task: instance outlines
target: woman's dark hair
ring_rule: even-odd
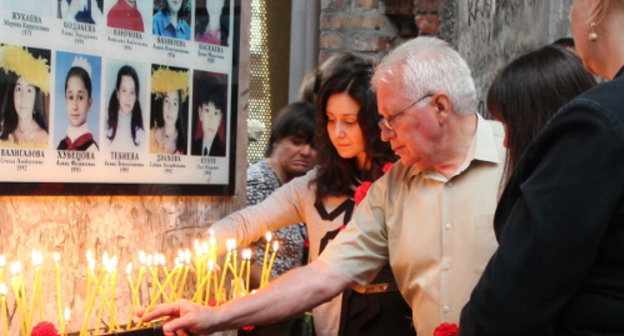
[[[206,12],[207,0],[198,0],[196,4],[195,11],[195,35],[202,35],[205,31],[211,19]],[[224,46],[228,46],[229,28],[230,6],[230,0],[224,0],[224,6],[219,17],[221,34],[220,39],[220,45]]]
[[[182,126],[187,124],[187,115],[185,112],[188,106],[186,101],[183,101],[183,90],[177,90],[176,92],[179,98],[178,111],[178,117],[175,124],[176,129],[178,133],[176,144],[177,149],[180,153],[185,154],[187,153],[186,134],[186,128]],[[158,94],[152,93],[152,111],[153,111],[151,119],[152,128],[164,127],[164,112],[163,114],[164,96],[160,98]]]
[[[71,67],[67,74],[65,82],[65,93],[67,90],[68,80],[72,77],[76,77],[80,78],[83,82],[87,90],[89,99],[91,96],[92,98],[92,83],[89,75],[87,71],[83,68],[74,66],[75,67]]]
[[[8,89],[5,93],[6,100],[5,109],[6,112],[2,124],[2,132],[0,135],[0,139],[5,140],[7,139],[9,135],[15,131],[18,125],[18,116],[14,104],[14,91],[19,77],[10,74],[12,84],[8,86]],[[43,110],[44,102],[44,96],[39,87],[35,86],[35,99],[34,104],[33,119],[37,124],[40,127],[47,132],[48,130]]]
[[[108,110],[108,127],[111,131],[111,134],[107,138],[112,141],[115,137],[117,132],[119,108],[119,101],[117,97],[117,92],[120,88],[122,76],[126,76],[131,77],[135,85],[135,94],[137,99],[132,109],[131,116],[131,135],[134,143],[137,147],[139,144],[136,139],[136,132],[140,129],[144,129],[143,124],[143,119],[141,107],[139,101],[139,83],[138,76],[134,68],[128,65],[124,65],[120,69],[117,74],[115,89],[112,93],[109,101]]]
[[[489,113],[505,125],[508,152],[505,177],[510,175],[527,147],[558,109],[577,96],[596,85],[594,77],[585,70],[580,59],[569,51],[557,46],[546,46],[515,59],[503,69],[494,80],[488,92],[487,105]]]
[[[197,127],[199,127],[199,115],[198,110],[204,105],[208,105],[211,101],[215,106],[215,107],[221,111],[222,116],[219,128],[226,124],[227,110],[227,84],[212,75],[204,75],[204,73],[195,71],[195,74],[197,82],[193,89],[194,94],[193,99],[193,120],[197,121]],[[196,128],[197,133],[196,138],[199,137],[200,128]],[[224,141],[223,137],[221,140]]]
[[[317,127],[317,118],[314,109],[314,105],[306,102],[296,102],[287,105],[280,110],[272,124],[270,137],[265,152],[265,157],[269,157],[272,153],[276,142],[287,137],[293,137],[300,138],[308,144],[313,144],[315,131]]]
[[[316,140],[318,156],[318,173],[316,179],[312,182],[316,183],[316,200],[319,201],[328,196],[348,195],[357,179],[374,181],[383,174],[382,169],[385,164],[396,160],[396,156],[392,152],[388,144],[381,140],[380,131],[378,123],[381,118],[377,111],[376,97],[371,88],[370,80],[373,72],[373,66],[367,63],[349,63],[325,81],[319,92],[316,109],[319,122],[316,135]],[[326,112],[327,102],[333,94],[347,93],[360,107],[358,114],[358,123],[361,129],[365,143],[365,150],[370,169],[361,172],[358,168],[356,158],[348,159],[341,158],[332,144],[327,131],[328,118]]]
[[[316,102],[317,96],[323,83],[346,65],[350,63],[365,63],[366,61],[362,58],[347,52],[340,52],[333,54],[314,70],[305,76],[301,84],[299,95],[300,100],[309,102],[315,104]]]

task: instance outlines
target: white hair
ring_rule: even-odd
[[[463,58],[446,42],[440,39],[432,37],[418,37],[401,45],[389,53],[376,68],[372,81],[373,88],[377,89],[380,83],[386,83],[392,78],[401,78],[404,90],[401,95],[415,99],[427,93],[444,93],[450,97],[453,109],[457,114],[464,115],[476,113],[477,107],[476,91],[469,67]]]

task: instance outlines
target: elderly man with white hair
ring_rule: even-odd
[[[348,225],[313,263],[285,274],[263,290],[215,308],[180,302],[160,306],[144,316],[147,321],[164,315],[171,318],[164,326],[165,333],[205,333],[282,319],[326,301],[353,285],[367,285],[385,263],[390,262],[400,291],[413,310],[413,319],[418,335],[432,335],[435,328],[442,322],[458,322],[461,310],[496,247],[492,223],[504,161],[503,130],[501,124],[485,120],[476,113],[477,101],[473,82],[467,63],[446,42],[432,37],[419,37],[404,44],[391,52],[376,69],[373,80],[377,95],[383,141],[388,141],[400,159],[389,172],[373,184]]]

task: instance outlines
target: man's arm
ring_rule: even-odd
[[[167,333],[182,330],[197,334],[204,334],[224,330],[234,329],[250,325],[264,324],[280,320],[298,314],[327,301],[355,283],[341,272],[320,261],[316,261],[306,266],[295,269],[280,277],[274,281],[266,288],[253,294],[232,301],[218,308],[214,308],[197,305],[186,301],[179,301],[158,306],[152,311],[143,316],[143,321],[149,321],[164,316],[169,316],[170,320],[162,328]]]

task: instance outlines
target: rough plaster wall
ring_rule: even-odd
[[[44,252],[44,263],[42,272],[45,309],[44,318],[53,322],[57,322],[52,252],[61,252],[63,304],[71,308],[75,317],[70,323],[69,331],[77,330],[85,306],[86,270],[86,249],[93,249],[100,267],[102,254],[106,251],[119,257],[119,287],[117,295],[120,323],[125,324],[129,303],[128,287],[125,275],[125,268],[128,262],[133,262],[136,271],[138,251],[143,250],[149,253],[159,251],[167,254],[169,266],[173,261],[173,256],[179,248],[192,248],[193,239],[203,232],[210,223],[243,206],[245,202],[245,181],[247,140],[246,125],[248,105],[250,1],[241,1],[241,53],[239,79],[238,119],[236,173],[236,195],[231,197],[163,196],[91,196],[87,197],[71,196],[0,196],[0,254],[6,254],[7,262],[22,261],[25,279],[29,298],[33,280],[31,253],[34,248]],[[8,286],[11,276],[7,266],[5,270],[5,281]],[[11,335],[17,335],[17,323],[13,323]],[[13,312],[15,307],[8,307]]]
[[[499,69],[516,57],[550,42],[548,33],[550,1],[536,0],[458,0],[455,41],[457,49],[466,60],[472,71],[479,99],[479,112],[485,113],[485,98],[489,85]]]

